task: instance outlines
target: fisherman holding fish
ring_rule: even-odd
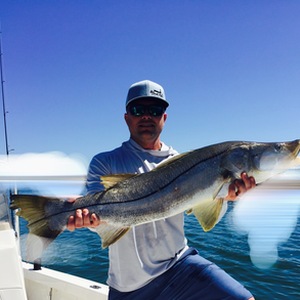
[[[200,256],[196,250],[188,246],[184,233],[184,213],[180,213],[174,216],[132,227],[124,236],[109,246],[109,271],[107,284],[110,286],[109,299],[185,299],[254,299],[250,292],[216,265]],[[148,80],[134,83],[129,89],[126,101],[126,112],[124,117],[130,133],[130,139],[114,150],[96,155],[90,163],[87,181],[88,194],[93,194],[104,190],[107,183],[99,181],[101,176],[116,174],[137,174],[150,171],[162,162],[172,158],[178,154],[173,148],[166,145],[159,139],[167,118],[166,110],[169,105],[163,87],[158,84]],[[72,231],[76,228],[89,227],[96,231],[102,222],[100,217],[86,209],[78,209],[75,215],[70,217],[68,223],[68,229]],[[229,185],[226,200],[236,200],[238,196],[255,186],[255,179],[243,172],[240,179],[237,179]],[[220,219],[225,212],[226,208],[222,212]],[[222,207],[226,207],[225,200]]]

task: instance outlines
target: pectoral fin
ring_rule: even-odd
[[[109,246],[114,243],[124,235],[130,230],[130,227],[126,226],[122,227],[118,227],[114,225],[110,225],[106,223],[99,225],[96,229],[97,233],[100,235],[102,242],[102,247],[103,249],[108,247]]]
[[[204,231],[208,231],[212,229],[217,223],[219,219],[222,210],[224,199],[222,198],[214,198],[216,199],[212,200],[205,201],[201,204],[197,206],[192,208],[192,211],[198,220]]]

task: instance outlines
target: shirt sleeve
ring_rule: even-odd
[[[101,176],[106,175],[111,173],[109,167],[109,165],[103,155],[98,155],[94,157],[93,158],[90,163],[88,172],[87,177],[87,181],[86,185],[87,189],[87,194],[91,194],[103,191],[104,187],[101,183]]]

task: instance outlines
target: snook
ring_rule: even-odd
[[[255,178],[257,183],[261,183],[271,177],[293,166],[300,149],[300,140],[290,142],[280,143],[234,142],[228,142],[217,144],[185,153],[177,156],[164,162],[152,171],[142,174],[108,175],[101,178],[105,191],[79,198],[73,203],[54,198],[28,195],[12,195],[11,209],[19,209],[18,214],[27,220],[30,232],[39,236],[53,239],[65,229],[69,216],[75,214],[75,210],[81,208],[88,208],[91,213],[96,213],[104,222],[96,229],[101,237],[104,248],[114,243],[133,226],[169,217],[185,211],[194,214],[205,231],[212,229],[218,221],[225,197],[220,194],[221,189],[226,187],[244,171]]]

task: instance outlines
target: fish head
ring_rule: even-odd
[[[251,151],[250,157],[252,166],[250,174],[255,177],[257,183],[261,182],[270,178],[271,177],[297,165],[300,162],[296,160],[300,150],[300,140],[296,140],[290,142],[268,143],[254,143],[251,148],[250,153]]]

